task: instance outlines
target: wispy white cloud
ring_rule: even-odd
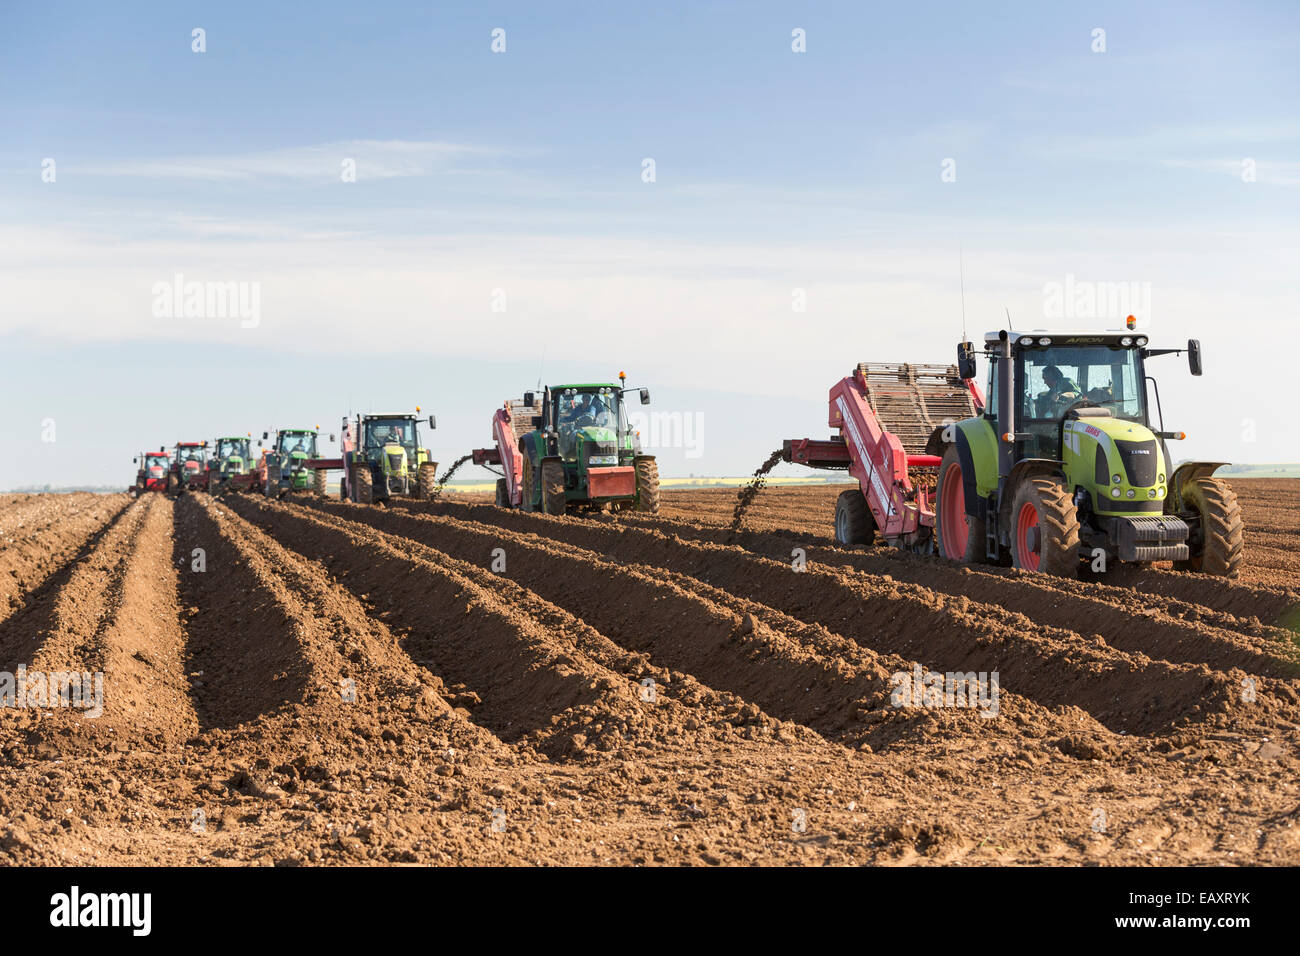
[[[502,151],[486,147],[436,141],[380,140],[346,140],[320,144],[227,155],[199,155],[134,159],[117,162],[89,165],[78,170],[83,174],[122,177],[240,182],[292,180],[309,183],[339,182],[345,161],[354,161],[357,181],[425,176],[455,171],[468,159],[493,160],[503,155]]]
[[[1254,175],[1254,181],[1265,184],[1295,187],[1300,185],[1300,163],[1267,161],[1244,158],[1229,159],[1167,159],[1162,162],[1165,166],[1231,176],[1240,180],[1248,173]]]

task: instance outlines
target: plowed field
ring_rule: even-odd
[[[1246,569],[1236,583],[1154,567],[1075,582],[910,556],[882,547],[841,550],[829,537],[837,486],[764,489],[737,532],[730,531],[736,490],[665,491],[662,514],[557,518],[504,511],[474,496],[372,508],[312,497],[0,496],[0,670],[11,676],[0,720],[0,861],[12,863],[449,864],[1300,864],[1300,481],[1237,481],[1247,527]],[[899,707],[898,691],[931,674],[979,675],[981,697],[943,696]],[[99,715],[64,701],[43,674],[102,674]]]

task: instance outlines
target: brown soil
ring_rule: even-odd
[[[839,549],[830,537],[837,486],[762,489],[735,530],[736,490],[664,491],[661,513],[557,518],[504,511],[473,495],[373,508],[303,496],[276,503],[254,497],[3,496],[0,505],[0,659],[3,669],[103,671],[104,713],[95,719],[59,706],[0,711],[0,861],[15,863],[317,863],[1294,864],[1300,861],[1300,645],[1300,481],[1237,481],[1247,523],[1246,565],[1239,583],[1154,568],[1075,582],[910,556],[883,547]],[[891,675],[917,670],[999,674],[997,716],[967,707],[893,707]]]

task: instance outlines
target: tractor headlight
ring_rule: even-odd
[[[1135,497],[1135,489],[1129,489],[1126,494],[1127,497],[1131,499]]]
[[[1121,493],[1119,488],[1111,488],[1111,496],[1114,498],[1119,498]]]
[[[1019,344],[1023,346],[1034,346],[1035,340],[1031,337],[1024,337],[1019,340]]]
[[[1043,337],[1038,340],[1040,345],[1045,346],[1049,346],[1053,340],[1049,337]]]
[[[1135,344],[1140,347],[1142,347],[1146,345],[1148,341],[1147,337],[1140,336],[1135,339]]]
[[[589,465],[601,466],[612,465],[617,465],[618,461],[617,454],[613,455],[601,455],[591,456],[588,460]]]
[[[1120,344],[1124,347],[1130,347],[1133,343],[1133,338],[1126,336],[1120,339]]]
[[[1150,488],[1148,491],[1148,498],[1152,499],[1156,498],[1157,494],[1157,490],[1154,488]]]
[[[1117,485],[1121,483],[1122,479],[1119,474],[1114,474],[1111,479],[1113,484]]]

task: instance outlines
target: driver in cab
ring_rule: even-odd
[[[565,458],[573,458],[576,454],[576,429],[594,425],[606,425],[609,419],[609,411],[600,395],[593,393],[584,393],[562,400],[560,420],[559,424],[561,451]]]
[[[1061,409],[1080,399],[1082,395],[1078,387],[1072,380],[1065,376],[1056,365],[1048,365],[1043,372],[1043,380],[1047,387],[1047,391],[1042,397],[1045,409]]]

